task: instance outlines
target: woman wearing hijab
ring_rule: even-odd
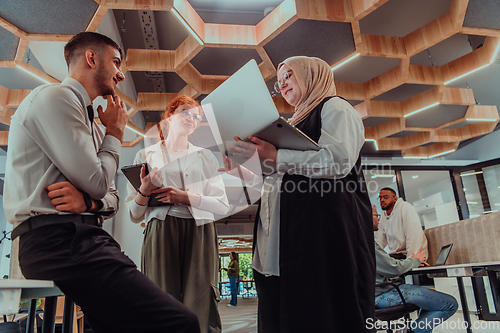
[[[367,332],[366,320],[373,317],[375,271],[371,209],[360,164],[359,152],[364,142],[364,130],[361,118],[354,108],[344,99],[336,96],[332,70],[328,64],[321,59],[300,56],[288,58],[278,66],[277,90],[289,104],[295,107],[295,113],[289,121],[321,146],[320,151],[300,151],[281,149],[277,150],[272,144],[254,137],[248,138],[256,146],[237,140],[237,146],[233,148],[235,154],[250,156],[255,147],[262,162],[274,166],[277,172],[265,177],[260,205],[255,228],[253,268],[259,300],[258,308],[259,332],[267,333],[286,332]]]
[[[144,164],[141,171],[141,185],[137,191],[129,184],[129,194],[126,200],[132,222],[147,222],[142,249],[141,271],[154,282],[189,308],[197,315],[202,333],[210,333],[221,332],[221,323],[218,311],[218,252],[216,228],[213,222],[214,214],[226,214],[229,208],[222,178],[218,171],[218,160],[209,150],[194,146],[187,139],[194,132],[202,117],[201,109],[196,101],[187,96],[179,96],[168,104],[162,118],[160,136],[160,141],[139,151],[136,156],[134,164],[148,163],[151,169],[147,175]],[[151,194],[156,194],[156,199],[168,205],[148,207]]]

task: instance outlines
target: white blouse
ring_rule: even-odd
[[[186,191],[200,195],[200,203],[198,207],[186,206],[198,225],[214,221],[214,214],[224,215],[229,211],[229,205],[222,177],[218,171],[219,163],[211,151],[190,144],[185,156],[179,155],[165,154],[162,149],[162,140],[150,147],[144,148],[137,153],[133,164],[138,164],[147,162],[152,168],[156,167],[161,170],[164,181],[164,186],[171,186],[182,189],[182,178]],[[150,207],[140,205],[135,201],[136,191],[129,182],[126,203],[129,210],[131,220],[136,223],[148,222],[153,218],[164,220],[173,206],[169,205],[165,206]],[[175,160],[181,161],[182,177],[179,171],[179,165]]]

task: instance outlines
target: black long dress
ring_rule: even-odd
[[[275,285],[279,290],[279,302],[279,311],[275,313],[279,318],[279,331],[288,333],[321,332],[367,332],[367,318],[374,318],[374,291],[375,277],[374,242],[371,206],[367,192],[359,158],[348,175],[341,179],[314,179],[298,175],[284,174],[282,184],[280,218],[280,276]],[[297,127],[317,143],[321,134],[321,113],[323,106],[330,97],[324,99]],[[298,187],[299,183],[307,185],[307,191],[288,191]],[[259,312],[266,309],[265,304],[259,305]],[[257,278],[262,281],[263,275]]]

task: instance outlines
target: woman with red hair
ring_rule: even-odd
[[[129,184],[129,194],[126,201],[132,221],[136,223],[147,222],[142,249],[141,271],[162,288],[187,306],[198,316],[201,332],[221,332],[221,323],[217,304],[219,297],[217,285],[218,252],[216,228],[213,222],[215,214],[223,215],[230,209],[221,176],[218,171],[219,163],[211,151],[195,146],[188,141],[189,135],[193,133],[202,119],[202,110],[197,102],[188,96],[180,96],[168,103],[160,124],[160,141],[139,151],[135,157],[134,164],[143,164],[141,171],[141,185],[137,191]],[[149,207],[151,195],[155,195],[157,200],[165,205]],[[147,174],[145,162],[151,168]]]

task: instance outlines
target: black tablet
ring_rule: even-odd
[[[138,190],[141,184],[140,177],[140,172],[142,165],[146,165],[146,174],[149,174],[150,167],[148,163],[143,163],[145,164],[141,164],[126,166],[120,169],[135,189]],[[172,205],[169,203],[165,203],[161,202],[156,199],[156,194],[152,194],[147,205],[151,207],[159,206]]]

